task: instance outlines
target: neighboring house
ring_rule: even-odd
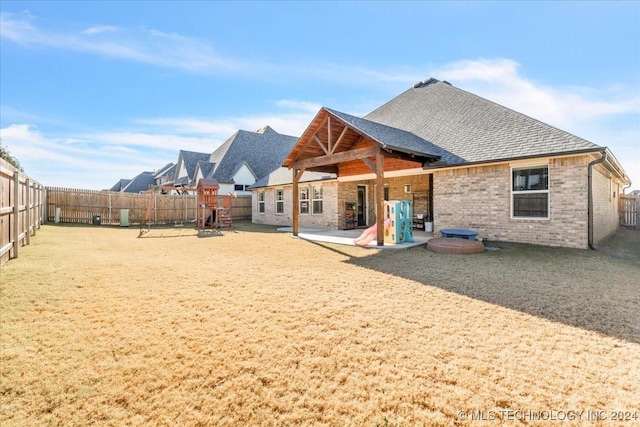
[[[154,175],[155,185],[158,186],[163,185],[169,182],[173,179],[175,175],[176,165],[173,163],[168,163],[168,164],[157,170]]]
[[[173,179],[166,183],[166,185],[172,185],[177,188],[184,187],[191,188],[195,188],[197,184],[195,172],[196,172],[196,168],[199,162],[205,162],[209,160],[210,154],[206,153],[195,152],[184,150],[180,150],[177,162],[175,166]],[[176,190],[180,193],[183,191]]]
[[[219,193],[226,194],[235,192],[239,195],[247,195],[251,194],[249,187],[281,165],[284,158],[294,145],[298,138],[278,133],[268,125],[254,132],[239,130],[235,133],[217,149],[212,153],[206,161],[200,161],[195,165],[194,178],[195,184],[201,178],[208,178],[215,179],[220,186]]]
[[[175,168],[174,163],[170,163],[153,172],[143,172],[132,179],[121,179],[112,187],[107,191],[128,192],[134,192],[147,191],[150,186],[157,186],[165,184],[169,179],[173,179]]]
[[[146,191],[153,187],[155,184],[155,173],[146,171],[141,173],[132,179],[120,192],[134,193],[138,193]]]
[[[114,191],[119,192],[123,190],[126,186],[126,185],[130,183],[132,181],[129,179],[120,179],[115,185],[108,190],[106,191]]]
[[[290,168],[288,180],[255,184],[253,188],[253,222],[275,224],[290,222],[296,235],[300,227],[347,228],[346,209],[355,207],[357,225],[363,227],[377,223],[378,244],[382,244],[383,200],[411,200],[415,214],[422,214],[433,221],[435,233],[444,228],[472,228],[484,239],[581,248],[593,246],[616,229],[619,223],[619,194],[631,181],[610,150],[436,79],[430,79],[416,85],[362,118],[325,108],[321,109],[284,160],[283,166]],[[331,180],[308,180],[309,171],[334,176]],[[285,213],[276,213],[276,206],[285,204]]]

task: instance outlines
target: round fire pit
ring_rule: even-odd
[[[470,240],[462,238],[450,237],[445,238],[437,238],[431,239],[427,242],[426,249],[439,253],[460,254],[482,253],[484,250],[484,246],[482,242],[475,240]]]

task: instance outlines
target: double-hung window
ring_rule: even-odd
[[[258,194],[258,213],[263,214],[265,213],[265,191],[259,191]]]
[[[284,190],[282,189],[277,189],[276,192],[276,214],[284,214]]]
[[[299,211],[300,214],[309,214],[309,206],[310,200],[309,196],[310,194],[308,186],[300,189]]]
[[[516,168],[512,168],[512,218],[524,218],[549,219],[549,189],[548,166],[538,166],[540,167]]]
[[[313,214],[322,214],[323,212],[323,196],[322,187],[320,186],[314,186],[313,189],[313,198],[312,202],[313,210]]]

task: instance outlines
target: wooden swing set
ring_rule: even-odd
[[[150,195],[143,221],[140,222],[140,236],[150,231],[152,220],[152,208],[157,189],[164,190],[197,191],[197,204],[195,224],[199,235],[203,235],[212,234],[219,229],[233,227],[231,211],[233,197],[238,197],[234,194],[222,195],[218,195],[219,187],[217,180],[201,178],[195,188],[189,187],[175,187],[168,185],[164,185],[155,187],[150,187],[147,191]],[[219,230],[216,234],[220,234]]]

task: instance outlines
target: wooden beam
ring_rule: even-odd
[[[380,147],[377,145],[375,146],[352,150],[339,153],[316,157],[303,160],[296,162],[291,166],[294,168],[303,168],[305,169],[319,166],[337,164],[349,161],[372,157],[380,154]]]
[[[339,146],[343,139],[349,128],[346,126],[345,126],[342,131],[339,137],[336,142],[331,148],[331,153],[334,153],[337,147]]]
[[[313,136],[314,139],[317,143],[322,149],[327,156],[329,153],[329,151],[325,145],[319,138],[316,133]]]
[[[329,154],[329,152],[333,152],[333,150],[331,148],[332,143],[331,130],[331,116],[327,116],[327,142],[328,152],[325,154]]]
[[[378,153],[376,156],[376,166],[377,170],[376,177],[376,210],[377,246],[384,246],[384,183],[383,177],[384,175],[384,157],[382,153]]]
[[[374,172],[372,173],[377,174],[377,170],[376,165],[373,161],[368,158],[362,158],[364,159],[360,159]]]

